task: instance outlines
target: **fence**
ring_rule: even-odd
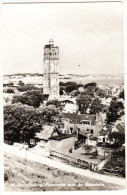
[[[94,170],[94,169],[96,165],[91,163],[86,162],[86,161],[75,158],[61,153],[51,150],[50,151],[50,156],[54,156],[64,160],[68,162],[69,163],[74,164],[87,169]]]

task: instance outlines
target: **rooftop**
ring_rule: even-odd
[[[36,133],[36,138],[42,139],[45,140],[49,140],[52,136],[55,131],[57,134],[57,135],[61,134],[55,126],[56,125],[45,125],[44,127],[43,125],[43,130],[41,131],[42,132]]]
[[[125,134],[125,126],[123,124],[119,123],[118,125],[117,123],[116,129],[121,133]]]
[[[80,122],[80,121],[84,120],[91,121],[93,126],[95,124],[96,116],[97,115],[89,114],[84,114],[70,113],[63,113],[62,116],[62,118],[65,118],[70,119],[70,122],[73,123],[79,124]]]
[[[51,137],[50,140],[59,140],[66,139],[74,136],[71,134],[72,135],[62,134],[58,136]]]

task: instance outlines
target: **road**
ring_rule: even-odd
[[[26,151],[25,149],[21,149],[18,147],[11,145],[4,144],[4,152],[6,152],[17,156],[23,158],[27,160],[25,161],[29,160],[43,164],[51,167],[59,169],[64,171],[74,173],[83,176],[93,179],[99,180],[103,182],[110,183],[121,186],[125,187],[126,185],[126,180],[123,178],[121,178],[113,176],[104,175],[89,171],[90,170],[86,170],[68,165],[60,161],[57,161],[53,159],[51,159],[45,156],[43,156],[37,153],[33,153],[33,152],[28,150]]]

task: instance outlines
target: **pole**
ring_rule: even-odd
[[[25,167],[26,167],[27,155],[27,149],[26,147],[25,159]]]

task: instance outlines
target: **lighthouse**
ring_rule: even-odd
[[[59,48],[58,46],[54,46],[54,44],[53,40],[50,40],[48,45],[46,45],[44,46],[44,50],[43,67],[43,94],[49,94],[50,99],[51,98],[56,97],[54,98],[59,97]]]

